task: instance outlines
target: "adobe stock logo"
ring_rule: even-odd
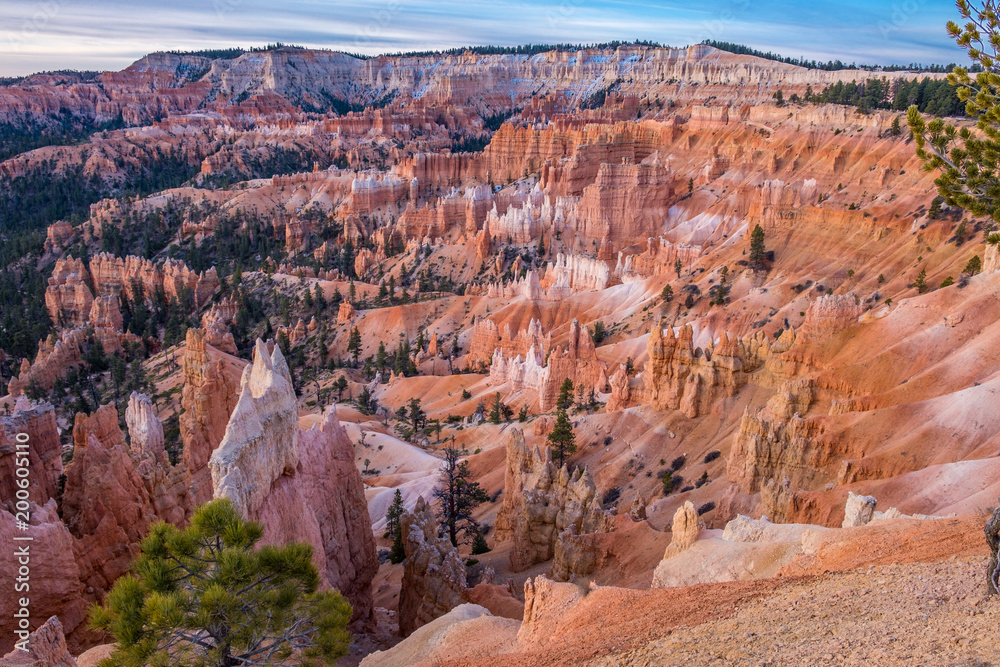
[[[925,5],[927,0],[904,0],[903,2],[895,4],[892,6],[889,20],[880,20],[877,25],[882,37],[887,39],[894,32],[906,26],[917,12]]]
[[[33,3],[31,7],[31,15],[24,18],[19,26],[11,31],[8,38],[11,50],[20,50],[24,44],[36,38],[50,22],[54,18],[61,12],[68,0],[47,0],[42,2]]]

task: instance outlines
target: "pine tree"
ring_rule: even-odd
[[[728,267],[723,265],[720,275],[720,279],[715,296],[711,303],[714,305],[725,305],[729,290],[728,285]]]
[[[474,530],[471,548],[471,555],[479,555],[487,553],[491,551],[486,541],[485,536],[481,527],[477,525]]]
[[[394,535],[400,529],[399,520],[403,513],[404,509],[402,497],[400,489],[396,489],[393,497],[393,501],[387,510],[385,518],[386,524],[386,531],[384,535],[387,538]]]
[[[765,232],[761,226],[757,223],[751,233],[750,250],[749,262],[752,266],[759,268],[763,266],[767,258],[767,253],[765,245]]]
[[[376,366],[379,371],[383,371],[386,367],[388,357],[385,346],[384,341],[380,341],[378,350],[376,356]]]
[[[914,283],[914,287],[918,290],[918,293],[922,294],[927,291],[928,287],[926,280],[927,272],[926,274],[926,269],[922,269]]]
[[[500,393],[496,392],[492,403],[489,417],[489,421],[494,424],[498,424],[501,422],[503,413],[503,404],[501,398]]]
[[[346,628],[352,613],[350,605],[338,591],[319,591],[320,576],[312,561],[312,545],[301,543],[254,547],[264,534],[262,525],[242,520],[228,499],[218,499],[201,506],[193,515],[190,526],[184,530],[162,522],[154,524],[141,546],[141,554],[129,573],[117,580],[102,606],[91,607],[91,627],[111,634],[116,640],[114,653],[103,664],[126,665],[202,665],[206,667],[226,667],[250,664],[286,665],[315,664],[331,665],[347,652],[351,637]]]
[[[325,297],[323,291],[318,283],[315,286],[315,301],[317,309],[321,311],[325,310],[327,306],[327,302]]]
[[[348,387],[348,382],[344,375],[340,375],[337,380],[334,386],[337,392],[337,400],[339,403],[342,399],[343,393]]]
[[[426,424],[427,417],[421,406],[421,399],[414,397],[409,400],[407,413],[409,425],[412,429],[413,438],[416,439],[419,429]]]
[[[560,407],[557,411],[556,421],[554,426],[547,439],[553,451],[553,457],[557,462],[560,467],[564,464],[566,458],[576,452],[575,436],[572,425],[569,419],[565,408]]]
[[[349,340],[347,350],[353,355],[355,367],[357,365],[361,350],[361,336],[357,327],[354,327],[349,334]]]
[[[572,403],[572,399],[574,388],[573,381],[569,378],[565,378],[561,385],[557,401],[557,409],[568,409]]]
[[[982,271],[982,261],[979,255],[974,255],[968,262],[963,270],[964,274],[974,275]]]
[[[459,458],[467,452],[448,446],[444,451],[445,459],[441,471],[441,482],[434,492],[435,498],[439,501],[438,516],[441,529],[447,535],[454,546],[458,547],[460,535],[474,536],[477,526],[471,515],[476,507],[489,500],[488,494],[480,487],[479,483],[470,481],[471,474],[466,461]]]
[[[950,89],[957,93],[959,109],[964,104],[966,114],[977,119],[977,128],[957,127],[938,118],[926,121],[916,103],[907,109],[907,120],[916,144],[916,155],[923,161],[925,170],[937,170],[941,172],[935,182],[939,193],[949,205],[956,205],[971,212],[975,216],[989,216],[995,220],[1000,219],[1000,189],[997,185],[998,164],[997,155],[1000,148],[1000,85],[995,74],[996,62],[996,45],[1000,39],[1000,25],[997,21],[995,4],[990,2],[974,3],[963,0],[956,5],[963,20],[962,25],[949,20],[947,27],[949,33],[959,46],[967,51],[974,67],[956,66],[948,78],[948,86],[942,86],[943,90]],[[937,100],[937,112],[950,105]]]
[[[674,263],[674,267],[677,277],[680,278],[683,266],[682,262],[681,262],[680,258],[676,258]]]

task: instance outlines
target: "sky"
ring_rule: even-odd
[[[117,70],[153,51],[256,46],[277,42],[367,54],[447,48],[479,44],[586,43],[641,39],[682,47],[709,39],[739,43],[788,56],[871,64],[965,62],[964,53],[946,36],[945,22],[959,18],[951,0],[866,0],[795,2],[784,0],[713,0],[656,2],[652,0],[491,0],[372,0],[131,0],[127,2],[84,0],[3,0],[0,4],[0,76],[12,76],[53,69]]]

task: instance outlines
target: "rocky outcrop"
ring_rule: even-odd
[[[353,321],[356,311],[354,307],[351,303],[345,301],[340,304],[337,317],[337,323],[349,323]]]
[[[90,326],[92,326],[105,354],[111,355],[118,354],[122,349],[120,337],[123,327],[123,319],[120,309],[118,297],[109,295],[99,296],[93,300],[89,317]]]
[[[764,481],[770,478],[788,480],[792,486],[801,487],[812,483],[825,469],[839,461],[838,455],[831,446],[821,441],[818,437],[823,431],[822,423],[813,419],[804,419],[794,415],[786,421],[766,419],[766,414],[751,415],[748,408],[744,413],[734,441],[727,466],[727,476],[729,481],[737,483],[747,494],[759,491]]]
[[[291,541],[307,541],[314,546],[314,561],[324,584],[340,591],[353,605],[353,619],[368,623],[373,613],[371,582],[378,570],[375,543],[360,473],[354,463],[354,446],[337,418],[335,410],[330,410],[310,429],[297,431],[298,462],[293,474],[280,476],[273,485],[255,518],[264,524],[264,543],[282,544]]]
[[[58,479],[63,470],[62,459],[62,448],[54,409],[45,403],[35,404],[22,397],[18,399],[13,414],[0,418],[0,505],[16,500],[16,493],[20,488],[16,471],[26,461],[31,483],[26,488],[28,499],[41,506],[57,495]]]
[[[135,470],[142,479],[146,490],[152,501],[153,509],[158,519],[174,524],[180,524],[194,509],[190,488],[190,477],[182,465],[171,465],[164,443],[163,426],[148,395],[133,392],[126,407],[125,418],[129,436],[129,449]]]
[[[867,525],[872,520],[877,502],[875,498],[871,496],[858,495],[848,491],[848,497],[845,510],[845,516],[841,526],[845,528]]]
[[[652,587],[663,587],[671,585],[672,579],[671,575],[675,564],[668,562],[690,548],[698,541],[701,525],[693,503],[686,501],[675,512],[672,523],[671,540],[660,563],[654,572]]]
[[[523,645],[544,645],[554,633],[564,609],[569,609],[583,599],[586,593],[577,584],[560,583],[554,582],[541,575],[534,578],[527,578],[524,584],[524,592],[525,604],[523,621],[518,634],[518,642]]]
[[[645,389],[651,403],[659,409],[679,410],[691,419],[710,410],[719,399],[732,396],[747,382],[747,372],[753,369],[743,342],[729,337],[728,332],[724,332],[718,344],[704,349],[693,347],[693,329],[688,325],[682,326],[676,336],[670,328],[665,333],[659,323],[652,327],[647,343],[648,360],[643,374]]]
[[[547,291],[547,297],[551,300],[556,300],[567,297],[573,293],[590,290],[604,290],[614,283],[611,269],[606,261],[601,260],[576,254],[565,255],[558,253],[554,263],[548,264],[544,276],[541,280],[541,284]]]
[[[994,273],[1000,270],[1000,244],[988,243],[984,254],[983,265],[983,273]]]
[[[233,335],[228,327],[236,313],[236,304],[227,300],[210,308],[202,316],[201,323],[206,343],[228,354],[234,355],[238,353]]]
[[[67,467],[65,488],[62,499],[62,513],[69,531],[76,539],[76,551],[82,580],[92,588],[106,591],[117,578],[126,571],[139,552],[139,543],[156,517],[153,495],[136,468],[118,424],[118,414],[113,405],[105,405],[89,416],[78,413],[74,427],[74,454],[72,463]]]
[[[85,331],[81,329],[63,330],[54,341],[52,336],[39,341],[37,354],[33,363],[23,361],[18,375],[9,381],[8,390],[12,396],[20,396],[29,386],[34,385],[41,390],[50,390],[57,379],[62,377],[67,371],[80,363],[86,341]]]
[[[527,327],[519,329],[515,334],[508,323],[504,323],[502,327],[498,326],[494,320],[487,318],[481,318],[473,325],[468,360],[468,364],[485,366],[491,363],[497,349],[501,350],[506,357],[511,359],[519,355],[526,359],[533,348],[536,355],[544,356],[551,338],[546,333],[540,322],[532,318]]]
[[[608,383],[610,390],[610,395],[606,404],[606,408],[609,412],[622,409],[628,406],[631,399],[631,386],[626,364],[620,364],[618,368],[613,375],[609,378]]]
[[[326,414],[320,424],[307,431],[298,430],[298,410],[288,368],[279,347],[257,341],[253,364],[244,370],[240,395],[221,442],[209,460],[215,496],[228,498],[243,515],[264,525],[263,543],[309,542],[314,548],[313,558],[324,585],[339,589],[354,607],[353,620],[370,622],[372,611],[371,581],[379,567],[362,482],[354,463],[354,448],[333,411]]]
[[[293,474],[298,461],[297,442],[298,418],[294,392],[286,361],[276,345],[271,352],[259,339],[254,352],[254,363],[244,370],[239,399],[226,427],[225,435],[209,461],[215,497],[227,497],[240,513],[250,518],[256,515],[275,481],[283,474]]]
[[[986,595],[1000,595],[1000,506],[993,511],[984,528],[985,538],[990,552],[990,556],[986,570]]]
[[[497,542],[507,541],[513,538],[513,530],[519,513],[523,504],[523,497],[526,482],[537,474],[536,469],[542,466],[543,461],[541,452],[536,448],[528,448],[523,432],[520,428],[513,428],[506,444],[505,461],[504,491],[494,528]]]
[[[698,515],[691,501],[687,501],[676,511],[672,522],[671,545],[675,551],[683,551],[689,547],[697,541],[700,530]]]
[[[374,253],[368,248],[363,248],[357,251],[354,264],[355,273],[358,277],[363,278],[367,277],[368,273],[376,266],[376,258]]]
[[[601,163],[594,184],[584,187],[576,231],[587,238],[596,240],[602,244],[602,259],[616,259],[618,251],[639,239],[655,236],[659,232],[673,193],[673,174],[655,157],[648,163],[634,164],[627,161],[619,164]]]
[[[577,572],[574,562],[586,568],[593,559],[582,554],[586,540],[581,539],[585,534],[610,531],[610,518],[601,506],[592,477],[586,468],[577,468],[571,473],[565,464],[559,469],[552,463],[550,450],[529,449],[520,430],[514,429],[508,441],[506,450],[507,464],[505,475],[504,503],[498,515],[496,525],[498,540],[512,539],[511,567],[516,572],[555,557],[559,543],[560,557],[559,568],[564,576]]]
[[[182,412],[179,419],[181,438],[184,444],[182,462],[188,474],[193,504],[198,505],[211,499],[213,494],[211,472],[208,464],[210,456],[222,441],[229,419],[239,396],[237,384],[222,360],[212,358],[205,339],[205,333],[202,329],[192,328],[187,331],[183,363],[183,373],[184,383],[181,396]]]
[[[606,363],[598,359],[593,341],[588,331],[574,319],[571,324],[567,344],[555,346],[548,356],[548,363],[543,367],[541,351],[532,345],[524,359],[520,356],[506,357],[502,348],[497,348],[492,357],[489,384],[496,385],[509,383],[515,391],[527,388],[538,390],[540,411],[546,412],[554,408],[562,383],[567,379],[571,380],[576,388],[582,387],[585,399],[588,392],[603,392],[607,386]]]
[[[161,290],[167,300],[175,299],[181,301],[185,290],[189,291],[196,309],[206,304],[219,287],[219,280],[214,266],[199,275],[180,260],[167,259],[161,266],[143,258],[132,256],[121,258],[103,252],[93,257],[90,263],[90,273],[95,294],[120,296],[130,301],[135,298],[134,285],[141,285],[144,299],[150,304],[154,294]]]
[[[0,667],[36,666],[53,667],[77,667],[77,661],[68,650],[62,625],[57,616],[51,616],[48,620],[31,633],[23,644],[19,639],[18,646],[15,650],[0,658]]]
[[[813,340],[820,339],[855,324],[864,310],[860,300],[852,291],[848,293],[836,295],[830,294],[822,296],[811,302],[807,310],[801,332],[804,338]]]
[[[45,294],[46,305],[53,323],[63,326],[80,326],[86,324],[90,315],[93,295],[89,286],[90,276],[82,261],[71,257],[58,260],[49,279]]]
[[[58,515],[56,499],[50,499],[44,506],[32,505],[30,526],[27,530],[18,529],[16,515],[5,509],[0,509],[0,538],[6,545],[17,545],[16,537],[30,537],[31,553],[29,598],[32,619],[38,619],[58,614],[67,635],[85,633],[87,606],[95,598],[91,595],[85,597],[85,585],[81,583],[81,572],[77,562],[75,541]],[[0,651],[5,652],[13,649],[14,642],[21,640],[14,634],[18,627],[13,615],[18,609],[15,605],[19,596],[12,593],[0,596]],[[9,583],[20,567],[14,546],[0,552],[0,567]]]
[[[417,502],[413,512],[404,514],[400,520],[404,549],[406,557],[398,607],[399,635],[406,637],[418,628],[443,615],[464,602],[463,594],[467,587],[465,566],[448,537],[438,536],[437,522],[431,507],[420,497]]]
[[[647,503],[645,499],[641,494],[637,494],[630,507],[629,512],[630,519],[635,522],[645,521],[647,518]]]

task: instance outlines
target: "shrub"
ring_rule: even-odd
[[[716,508],[716,502],[710,501],[703,504],[697,508],[697,512],[699,516],[708,513]]]
[[[707,464],[717,459],[721,456],[721,451],[715,450],[710,452],[704,457],[703,462]]]
[[[686,457],[683,455],[681,455],[672,460],[670,467],[672,472],[675,472],[679,470],[685,465],[686,461]]]

